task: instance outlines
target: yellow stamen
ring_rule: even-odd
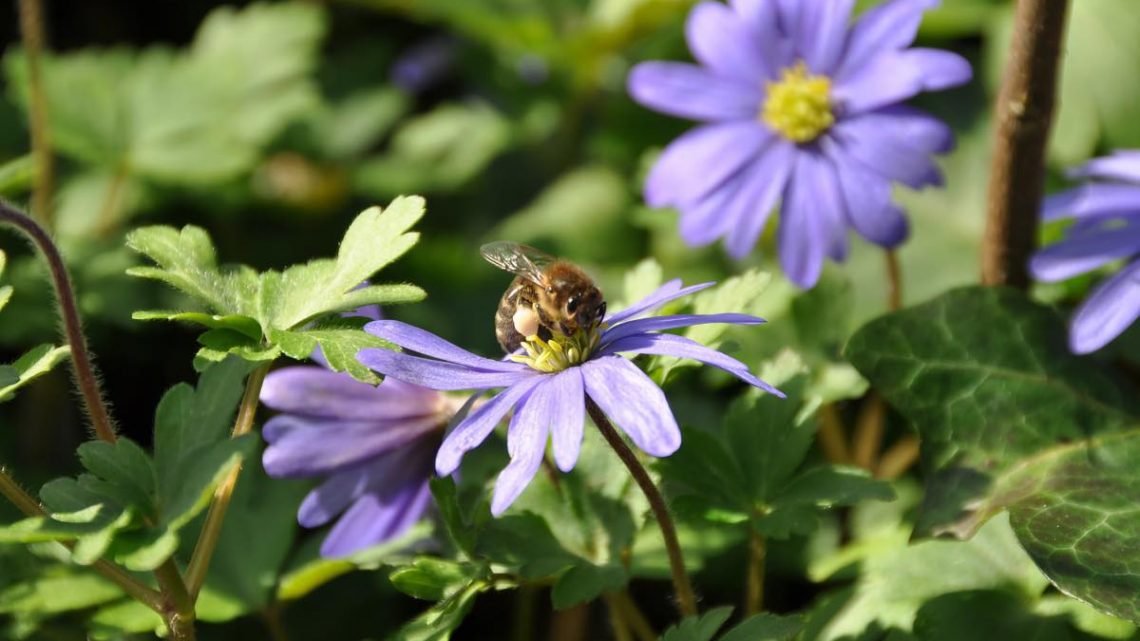
[[[538,371],[549,373],[555,373],[584,362],[597,346],[601,333],[599,328],[579,329],[571,336],[556,334],[549,340],[544,340],[537,335],[528,337],[521,344],[525,354],[515,354],[508,357],[513,361],[525,364]]]
[[[835,123],[830,96],[831,81],[828,77],[810,75],[804,62],[800,61],[791,67],[784,69],[780,81],[767,83],[767,96],[760,115],[761,120],[772,129],[786,138],[798,143],[810,142],[818,137]]]

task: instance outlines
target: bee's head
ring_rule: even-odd
[[[578,288],[571,292],[565,297],[561,310],[562,316],[565,320],[562,324],[564,332],[569,334],[580,328],[593,328],[603,320],[606,310],[606,303],[599,289],[592,285]]]

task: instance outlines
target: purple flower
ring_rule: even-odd
[[[1048,197],[1043,205],[1042,216],[1044,222],[1069,218],[1075,221],[1067,230],[1063,240],[1039,251],[1031,260],[1030,269],[1036,279],[1050,282],[1062,280],[1097,269],[1117,260],[1129,260],[1125,267],[1098,286],[1076,312],[1071,322],[1070,347],[1075,353],[1089,353],[1099,349],[1117,337],[1140,316],[1140,261],[1134,259],[1140,251],[1140,150],[1117,152],[1111,156],[1094,159],[1069,173],[1070,177],[1092,179],[1091,183]]]
[[[464,453],[481,444],[510,410],[515,408],[506,433],[511,461],[498,478],[491,506],[492,514],[499,515],[523,492],[544,459],[548,437],[553,441],[553,457],[560,470],[570,471],[577,462],[583,436],[585,395],[589,396],[640,449],[653,456],[670,456],[680,445],[681,433],[663,393],[648,376],[620,354],[658,354],[697,360],[724,370],[753,385],[783,397],[780,392],[751,374],[742,362],[682,336],[656,332],[707,323],[760,324],[764,319],[742,314],[680,315],[636,318],[673,300],[709,287],[712,283],[683,288],[675,279],[631,307],[608,318],[600,330],[582,331],[570,338],[557,336],[547,343],[537,338],[526,344],[528,356],[512,357],[522,362],[494,360],[475,355],[421,329],[397,321],[383,320],[367,324],[366,331],[423,356],[380,349],[361,349],[357,360],[389,378],[441,390],[504,388],[468,416],[447,435],[435,458],[436,473],[444,476],[455,472]]]
[[[423,516],[430,503],[428,481],[432,472],[432,457],[454,408],[454,401],[432,390],[390,379],[375,387],[318,366],[294,366],[277,370],[267,375],[261,393],[261,402],[282,413],[268,420],[262,432],[269,445],[262,456],[265,470],[272,477],[323,477],[324,481],[306,496],[298,511],[298,522],[305,527],[319,527],[341,515],[322,545],[321,554],[327,557],[341,557],[399,536]]]
[[[665,148],[644,185],[646,203],[656,207],[673,206],[681,211],[680,234],[689,245],[703,246],[723,237],[728,253],[740,259],[754,247],[778,201],[782,210],[778,235],[781,263],[789,278],[803,288],[816,284],[825,256],[840,262],[846,258],[848,225],[870,242],[886,247],[898,246],[908,235],[908,221],[891,199],[892,181],[914,188],[941,184],[942,176],[930,155],[951,150],[954,136],[945,123],[900,103],[919,93],[959,86],[972,78],[969,62],[952,52],[910,47],[924,12],[938,0],[886,0],[849,25],[854,0],[733,0],[730,5],[704,1],[694,8],[685,26],[689,47],[700,65],[671,62],[645,62],[634,67],[627,84],[633,99],[657,111],[703,122]]]

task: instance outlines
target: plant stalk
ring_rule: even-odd
[[[168,559],[154,573],[160,587],[163,601],[163,606],[161,614],[174,641],[192,641],[196,638],[195,624],[195,600],[188,591],[186,584],[173,559]]]
[[[192,600],[196,600],[203,584],[213,555],[241,468],[240,463],[222,481],[216,490],[186,573],[186,585]],[[268,362],[254,370],[247,379],[244,393],[237,414],[231,436],[237,438],[251,431],[259,399],[260,391],[269,367]]]
[[[586,408],[591,418],[605,439],[627,468],[647,498],[659,526],[668,557],[675,591],[676,604],[682,617],[697,615],[696,598],[685,568],[681,547],[678,541],[675,526],[669,512],[667,504],[648,473],[602,411],[593,400],[587,397]]]
[[[755,615],[763,610],[765,564],[767,551],[765,539],[754,529],[750,527],[749,538],[747,579],[746,584],[745,617]]]
[[[903,287],[901,269],[896,250],[884,250],[885,257],[888,286],[887,306],[889,311],[896,311],[902,308],[903,292]]]
[[[656,641],[660,637],[653,629],[648,620],[632,599],[627,588],[611,594],[614,602],[621,610],[623,618],[638,641]]]
[[[1068,0],[1019,0],[1016,7],[1011,48],[996,106],[997,125],[987,200],[987,219],[982,251],[982,283],[989,285],[1008,285],[1023,289],[1029,285],[1028,261],[1037,239],[1039,211],[1044,184],[1046,147],[1052,122]]]
[[[54,178],[54,157],[52,151],[52,140],[46,93],[43,86],[42,59],[46,41],[41,0],[19,0],[19,16],[22,42],[25,50],[28,70],[29,114],[32,152],[35,166],[35,178],[32,199],[32,212],[44,226],[51,227],[51,206]]]
[[[100,439],[112,443],[117,440],[109,410],[104,400],[99,380],[95,372],[85,336],[83,332],[73,287],[61,254],[45,229],[29,216],[0,200],[0,221],[13,225],[30,238],[47,262],[55,291],[63,324],[64,337],[69,344],[75,383],[84,400],[84,405],[96,435]]]

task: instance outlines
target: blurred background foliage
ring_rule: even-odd
[[[837,354],[852,330],[886,309],[885,264],[880,250],[857,242],[847,266],[829,266],[818,289],[799,293],[778,274],[770,233],[753,257],[734,263],[718,247],[690,250],[677,238],[675,211],[649,209],[639,201],[641,179],[658,150],[689,125],[634,106],[623,89],[630,65],[643,59],[688,59],[681,31],[691,0],[346,0],[245,3],[58,0],[45,2],[50,53],[43,64],[57,167],[51,225],[69,260],[94,350],[125,433],[144,444],[150,439],[151,412],[164,388],[193,377],[194,333],[189,327],[130,321],[133,310],[176,307],[175,293],[123,273],[138,260],[122,247],[125,233],[141,224],[198,224],[210,230],[222,259],[275,269],[331,252],[355,212],[403,193],[421,193],[429,202],[420,245],[386,272],[387,281],[411,280],[428,290],[428,300],[391,313],[482,353],[496,353],[492,317],[508,277],[479,260],[477,246],[494,238],[526,242],[585,265],[613,301],[632,299],[663,279],[722,280],[737,274],[726,300],[772,321],[761,331],[696,336],[729,349],[776,380],[792,381],[800,403],[772,426],[808,425],[806,440],[783,443],[795,466],[822,458],[811,442],[820,403],[861,398],[867,385]],[[777,612],[808,609],[807,638],[960,638],[971,598],[997,591],[980,616],[1038,626],[1051,638],[1128,638],[1133,628],[1053,593],[998,519],[971,542],[906,545],[916,496],[913,480],[896,484],[897,501],[880,504],[881,487],[855,493],[843,512],[817,512],[813,501],[782,503],[772,487],[798,479],[790,468],[757,496],[784,510],[758,526],[769,536],[769,605]],[[292,639],[350,638],[381,637],[424,606],[394,591],[384,573],[348,571],[392,562],[390,548],[348,562],[315,562],[317,535],[297,532],[293,516],[302,488],[270,481],[247,465],[233,519],[201,608],[207,638],[258,638],[287,628]],[[955,127],[959,148],[943,160],[947,188],[897,194],[912,218],[912,238],[899,252],[907,304],[976,280],[991,126],[988,114],[1008,42],[1011,4],[1004,0],[947,0],[924,21],[919,44],[952,48],[969,57],[978,72],[972,85],[917,101]],[[1057,124],[1049,154],[1054,171],[1108,149],[1140,145],[1140,15],[1133,0],[1079,0],[1072,5]],[[81,638],[73,621],[92,618],[101,636],[154,629],[157,621],[101,579],[54,564],[55,549],[0,547],[0,633],[15,638]],[[11,461],[29,487],[77,467],[73,451],[86,434],[61,368],[0,411],[0,460]],[[3,86],[0,96],[0,197],[26,203],[33,180],[27,115],[28,85],[14,2],[0,4]],[[721,512],[678,509],[707,603],[738,602],[746,530],[712,526],[737,520],[728,496]],[[42,268],[10,233],[5,280],[16,290],[0,324],[0,347],[8,362],[34,344],[55,341],[56,325]],[[660,380],[700,377],[703,389],[675,385],[670,398],[683,424],[697,433],[760,410],[731,400],[716,372],[695,374],[659,358],[650,369]],[[550,626],[543,595],[485,593],[457,636],[462,639],[505,639],[502,611],[510,607],[532,630]],[[633,591],[656,624],[670,620],[664,582],[634,581]],[[661,474],[733,453],[711,436],[694,438],[706,444],[661,467]],[[649,537],[638,550],[636,576],[665,577],[662,553]],[[1077,295],[1087,280],[1042,292],[1059,301]],[[606,561],[593,558],[588,581],[606,583]],[[891,420],[888,443],[905,433],[901,421]],[[936,621],[940,636],[922,636],[923,621]],[[860,411],[853,399],[838,406],[847,417]],[[615,473],[600,463],[582,476]],[[584,543],[550,541],[572,552]]]

